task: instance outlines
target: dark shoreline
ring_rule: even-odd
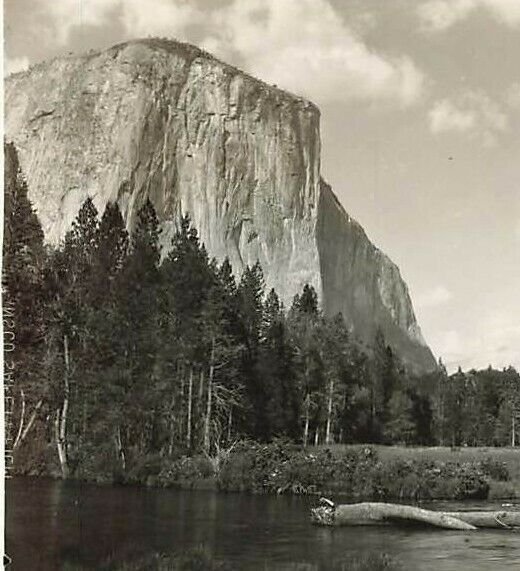
[[[174,460],[165,459],[159,464],[151,462],[151,469],[114,475],[106,473],[74,474],[67,481],[107,486],[120,486],[234,493],[239,492],[258,494],[322,496],[347,498],[351,501],[392,501],[414,503],[441,501],[520,499],[520,483],[512,466],[496,458],[488,451],[477,460],[455,460],[442,461],[409,456],[414,454],[405,448],[398,449],[394,457],[388,457],[388,451],[369,446],[350,448],[345,450],[307,449],[285,443],[261,444],[248,442],[242,444],[225,459],[216,472],[209,458],[201,455],[183,456]],[[61,480],[58,470],[38,474],[31,470],[17,472],[14,476]]]

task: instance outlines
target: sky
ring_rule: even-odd
[[[168,37],[194,43],[253,75],[310,99],[322,109],[322,172],[349,213],[363,225],[370,238],[398,264],[412,296],[418,320],[428,345],[450,370],[513,365],[520,368],[520,49],[520,0],[20,0],[4,0],[5,71],[9,73],[56,55],[106,47],[127,39],[152,36]]]

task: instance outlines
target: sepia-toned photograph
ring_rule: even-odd
[[[520,0],[3,0],[3,222],[2,226],[3,432],[3,566],[8,571],[493,571],[520,568]]]

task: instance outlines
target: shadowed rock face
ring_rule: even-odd
[[[255,79],[192,46],[164,40],[140,40],[83,56],[54,59],[8,78],[5,85],[5,137],[15,143],[47,240],[54,243],[61,239],[88,195],[102,212],[107,202],[117,200],[131,231],[138,210],[148,196],[154,203],[163,226],[162,243],[167,248],[182,213],[189,212],[210,254],[221,260],[227,255],[237,272],[259,259],[269,288],[274,286],[287,306],[306,282],[314,285],[328,314],[342,311],[357,335],[370,343],[379,324],[405,360],[417,370],[429,370],[436,365],[420,334],[406,287],[396,266],[370,243],[360,226],[347,216],[328,186],[320,181],[319,111],[313,104]]]
[[[379,326],[383,330],[385,338],[403,359],[411,370],[419,372],[431,370],[435,367],[435,361],[423,338],[415,317],[408,289],[400,274],[398,267],[368,239],[362,227],[346,213],[329,186],[322,181],[318,208],[317,241],[322,282],[324,312],[331,315],[341,312],[351,328],[362,339],[372,343]]]

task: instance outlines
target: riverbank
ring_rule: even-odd
[[[267,446],[255,444],[239,448],[230,456],[218,475],[217,483],[220,490],[248,492],[336,495],[346,496],[352,500],[392,500],[421,501],[446,500],[488,499],[492,493],[494,497],[517,497],[520,493],[518,481],[512,479],[508,463],[489,454],[476,454],[470,458],[445,453],[435,458],[423,455],[403,447],[384,447],[364,446],[334,447],[303,450],[294,446],[284,446],[275,443]],[[509,464],[514,464],[511,457]]]
[[[79,471],[72,475],[73,479],[100,484],[121,484],[193,490],[212,490],[226,492],[244,492],[258,494],[280,494],[342,496],[354,501],[406,501],[510,499],[520,498],[520,451],[503,448],[475,448],[453,449],[442,447],[411,448],[400,446],[337,445],[304,448],[286,441],[276,441],[270,444],[242,441],[212,457],[205,455],[180,456],[173,458],[148,456],[124,473],[112,473],[102,470]],[[58,476],[52,472],[32,475]]]
[[[371,445],[380,458],[382,462],[402,461],[469,464],[467,463],[483,463],[484,471],[488,471],[488,479],[490,486],[488,499],[520,499],[520,449],[507,447],[447,447],[443,446],[425,447]],[[332,453],[340,455],[348,451],[359,450],[363,445],[336,445],[328,446]],[[324,445],[317,448],[323,450]]]
[[[184,457],[169,461],[143,463],[140,470],[131,472],[126,479],[126,483],[144,483],[150,486],[177,487],[184,489],[213,489],[225,492],[237,492],[309,495],[342,495],[354,500],[415,501],[513,498],[520,497],[520,454],[500,449],[462,450],[373,446],[352,446],[304,449],[299,446],[285,442],[277,442],[265,445],[252,442],[240,442],[230,451],[217,457],[196,456]]]

